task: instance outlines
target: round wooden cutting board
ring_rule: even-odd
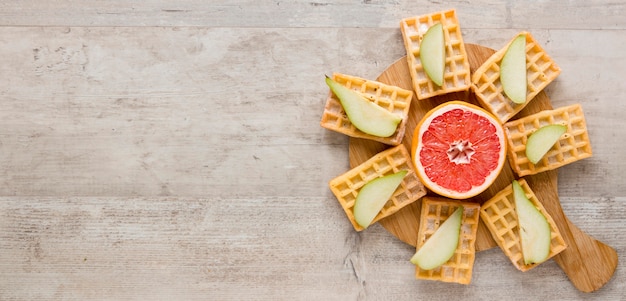
[[[557,170],[524,177],[557,225],[569,247],[553,258],[565,272],[574,285],[581,291],[589,292],[599,289],[611,278],[617,265],[617,254],[615,250],[587,235],[570,222],[563,213],[557,193]],[[421,201],[417,201],[379,222],[385,229],[404,242],[415,247],[416,243]],[[433,97],[425,100],[419,100],[414,96],[410,109],[406,132],[403,143],[410,151],[413,132],[417,124],[429,110],[444,102],[452,100],[462,100],[479,105],[472,92],[458,92]],[[350,138],[349,145],[350,167],[355,167],[389,146],[370,140]],[[376,79],[381,82],[412,90],[411,80],[406,57],[397,60]],[[481,194],[473,198],[472,201],[483,203],[512,182],[516,177],[507,161],[501,173],[492,186]],[[482,46],[465,43],[472,74],[495,51]],[[542,90],[514,119],[552,108],[550,100]],[[481,222],[478,229],[476,244],[477,252],[497,246],[485,225]]]

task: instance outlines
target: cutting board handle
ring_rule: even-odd
[[[543,204],[547,211],[555,221],[559,227],[560,232],[568,246],[565,250],[555,256],[554,260],[566,274],[574,286],[581,291],[586,292],[592,292],[597,290],[604,286],[612,277],[617,266],[618,260],[617,252],[609,246],[593,238],[581,230],[566,217],[559,202],[547,202]],[[550,172],[541,173],[527,179],[530,186],[540,189],[544,186],[553,187],[557,187],[557,171],[548,171]],[[558,199],[557,191],[550,191],[554,194],[554,198]]]

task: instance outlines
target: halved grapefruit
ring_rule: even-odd
[[[462,101],[450,101],[440,105],[428,112],[415,129],[412,141],[412,157],[417,174],[425,186],[435,193],[447,197],[455,199],[465,199],[470,198],[486,190],[496,179],[503,167],[506,156],[506,144],[504,130],[498,120],[482,108]]]

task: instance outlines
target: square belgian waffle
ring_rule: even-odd
[[[391,137],[379,137],[365,133],[357,129],[349,120],[337,96],[331,91],[328,96],[320,124],[324,128],[338,132],[352,137],[361,138],[377,141],[389,145],[398,145],[401,143],[405,133],[409,110],[413,94],[413,92],[394,86],[353,76],[336,73],[334,73],[332,78],[340,84],[360,93],[367,99],[375,103],[385,109],[403,118],[398,125],[396,132]]]
[[[378,153],[368,160],[345,173],[333,179],[329,183],[330,189],[336,197],[356,231],[360,231],[364,229],[355,221],[353,210],[356,198],[361,188],[370,181],[376,178],[395,173],[404,170],[408,170],[407,174],[398,188],[384,206],[372,222],[372,224],[381,219],[391,215],[407,205],[419,199],[427,193],[423,185],[419,180],[413,168],[409,153],[403,145],[398,145]]]
[[[515,38],[511,39],[507,45],[495,53],[482,64],[472,75],[472,88],[482,106],[493,114],[503,123],[508,120],[522,110],[526,105],[531,100],[559,75],[561,70],[540,46],[530,33],[526,32],[522,32],[526,37],[527,90],[526,102],[522,104],[517,104],[510,100],[504,92],[500,79],[500,64],[505,53]]]
[[[524,262],[520,240],[518,223],[512,186],[513,185],[509,185],[489,200],[482,205],[480,212],[481,218],[491,233],[495,241],[516,268],[522,271],[526,271],[531,269],[541,263],[535,263],[527,265]],[[524,179],[517,180],[528,198],[539,210],[546,218],[551,228],[551,235],[552,239],[548,259],[563,251],[567,246],[554,221],[532,191]]]
[[[510,165],[519,176],[530,175],[545,171],[554,169],[581,159],[587,158],[592,156],[592,151],[589,139],[584,116],[581,106],[578,104],[568,106],[559,108],[552,110],[546,110],[504,124],[505,133],[507,138],[509,158]],[[526,156],[526,143],[530,135],[541,127],[551,124],[561,124],[567,126],[567,130],[542,159],[536,164],[531,163]]]
[[[400,24],[400,27],[406,50],[409,69],[412,80],[413,89],[416,93],[418,99],[425,99],[433,96],[452,92],[469,90],[471,82],[469,61],[463,40],[460,27],[455,10],[449,10],[430,14],[403,19]],[[426,74],[421,63],[420,56],[420,44],[428,28],[437,23],[443,24],[446,54],[444,81],[442,87],[437,86]]]
[[[447,262],[440,266],[431,270],[423,270],[418,266],[416,266],[416,278],[421,279],[468,284],[471,282],[472,273],[475,257],[475,243],[479,220],[480,205],[477,203],[459,201],[437,197],[424,197],[422,201],[420,221],[418,232],[417,246],[417,250],[423,246],[426,241],[438,228],[461,204],[464,208],[461,227],[461,234],[459,238],[459,243],[454,255]]]

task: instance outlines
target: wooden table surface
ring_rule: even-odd
[[[626,250],[626,187],[623,175],[626,137],[626,3],[622,1],[455,1],[448,3],[403,0],[339,1],[160,1],[3,1],[0,10],[0,300],[454,300],[624,300],[626,280],[622,255]],[[499,49],[518,31],[529,30],[563,70],[559,78],[546,89],[554,107],[582,103],[595,156],[561,168],[559,172],[559,193],[565,214],[585,232],[615,248],[621,259],[613,278],[599,291],[583,294],[572,285],[553,259],[526,273],[518,272],[498,248],[478,253],[470,286],[416,280],[409,259],[415,250],[376,225],[361,233],[355,232],[326,183],[348,169],[348,137],[320,128],[319,121],[328,90],[322,76],[337,71],[372,79],[405,54],[398,24],[400,19],[450,8],[457,9],[465,42]]]

